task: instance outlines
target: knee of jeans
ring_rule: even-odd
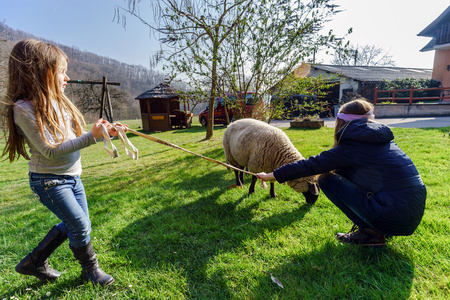
[[[81,238],[90,234],[91,230],[91,223],[88,219],[83,222],[79,222],[76,227],[74,226],[70,229],[69,230],[71,234],[74,238],[80,237]]]
[[[71,247],[76,248],[82,247],[90,241],[90,234],[91,230],[90,227],[84,230],[78,230],[69,232],[68,236],[69,238],[69,242]]]

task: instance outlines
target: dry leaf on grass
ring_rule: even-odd
[[[265,273],[270,275],[271,276],[271,280],[275,283],[280,287],[284,289],[284,287],[280,281],[269,272],[265,271],[262,271]]]

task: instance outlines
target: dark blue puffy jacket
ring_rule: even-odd
[[[394,234],[411,234],[415,229],[421,220],[425,207],[426,189],[417,170],[412,161],[393,141],[394,136],[390,128],[383,124],[369,121],[365,119],[349,121],[337,134],[338,146],[307,159],[285,165],[275,170],[274,175],[276,179],[280,183],[302,177],[324,173],[334,170],[339,174],[355,183],[367,192],[371,192],[386,201],[392,198],[396,201],[394,209],[387,212],[385,216],[386,220],[395,219],[400,214],[407,217],[408,228],[402,228],[401,223],[393,233],[391,225],[389,230]]]

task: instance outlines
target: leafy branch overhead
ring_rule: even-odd
[[[126,17],[130,15],[136,17],[149,27],[151,33],[161,36],[162,48],[154,57],[154,63],[165,62],[165,70],[177,76],[182,77],[207,91],[209,95],[209,106],[213,107],[215,97],[220,93],[239,91],[244,94],[250,90],[257,92],[260,102],[271,88],[293,71],[295,67],[313,53],[318,45],[338,47],[341,43],[331,31],[326,34],[319,34],[325,22],[329,21],[340,10],[329,0],[312,0],[306,3],[301,1],[257,0],[211,0],[207,1],[193,0],[163,0],[143,1],[129,0],[126,8],[118,7],[116,11],[116,19],[126,25]],[[213,136],[213,111],[209,110],[207,139]],[[152,12],[153,18],[147,13]]]

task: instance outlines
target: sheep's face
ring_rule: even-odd
[[[301,193],[305,196],[307,204],[308,203],[313,204],[315,203],[317,199],[319,194],[319,190],[317,182],[318,177],[317,175],[315,176],[305,177],[290,181],[287,182],[288,185],[297,192]]]
[[[312,184],[316,184],[317,185],[318,176],[316,175],[314,176],[304,177],[286,182],[289,186],[297,192],[302,193],[309,191]]]
[[[301,193],[305,192],[309,190],[309,186],[307,180],[304,179],[306,178],[302,178],[298,179],[289,181],[286,182],[288,186],[289,186],[296,191],[296,192]]]

